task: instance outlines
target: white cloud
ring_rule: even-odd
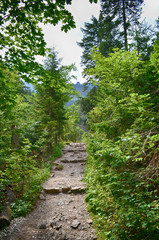
[[[80,28],[84,26],[84,22],[89,22],[91,18],[92,15],[96,17],[100,16],[99,15],[100,7],[99,1],[98,4],[90,4],[89,0],[73,0],[72,5],[68,5],[67,8],[72,14],[74,17],[76,24],[76,28],[71,30],[66,33],[61,31],[61,26],[60,24],[56,26],[55,27],[49,24],[43,26],[44,37],[48,47],[52,47],[54,46],[56,51],[59,52],[59,57],[64,59],[62,63],[65,65],[69,65],[75,62],[78,70],[75,74],[80,82],[83,82],[82,75],[82,69],[80,65],[81,60],[82,50],[76,43],[81,41],[82,36]]]
[[[146,18],[146,21],[150,22],[152,24],[156,23],[155,22],[155,20],[157,20],[159,16],[159,1],[157,0],[144,0],[144,4],[143,9],[142,18]]]
[[[81,60],[82,50],[76,43],[81,41],[82,35],[80,28],[84,26],[84,22],[89,22],[92,16],[92,15],[98,18],[100,9],[100,1],[98,0],[98,4],[90,4],[89,0],[73,0],[72,5],[68,5],[67,8],[72,14],[74,17],[76,24],[76,29],[72,29],[67,33],[61,31],[61,27],[60,24],[56,26],[55,27],[49,24],[44,26],[43,25],[43,30],[46,42],[48,47],[52,47],[54,46],[57,52],[58,50],[59,54],[59,57],[64,59],[63,60],[62,64],[67,65],[69,65],[75,62],[78,70],[79,71],[74,74],[77,76],[77,81],[83,82],[85,81],[82,77],[82,69],[80,65]],[[145,5],[143,8],[143,12],[142,17],[145,18],[146,16],[147,21],[152,22],[152,20],[156,19],[158,18],[159,8],[159,1],[157,0],[145,0]]]

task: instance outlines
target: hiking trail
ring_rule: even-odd
[[[34,239],[49,240],[92,240],[97,239],[95,235],[95,231],[92,227],[92,222],[86,209],[84,189],[85,189],[85,184],[82,180],[85,166],[85,162],[87,154],[84,143],[69,143],[63,150],[63,155],[55,161],[52,169],[51,176],[48,181],[44,182],[43,189],[35,206],[33,211],[25,217],[21,217],[13,220],[8,228],[5,229],[0,236],[0,240],[30,240]]]

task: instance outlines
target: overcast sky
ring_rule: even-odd
[[[72,5],[68,6],[67,9],[71,12],[74,17],[76,24],[76,29],[72,29],[67,33],[62,32],[60,29],[60,25],[55,26],[55,27],[48,24],[43,27],[44,37],[45,35],[45,40],[47,43],[47,47],[52,47],[54,46],[56,51],[59,53],[59,58],[63,58],[62,64],[65,65],[69,65],[73,63],[75,63],[78,70],[75,74],[77,77],[77,81],[81,82],[82,83],[85,81],[82,76],[82,69],[80,65],[82,52],[82,48],[80,48],[77,44],[77,42],[80,42],[82,38],[82,33],[80,29],[82,27],[84,27],[84,22],[90,22],[90,20],[92,15],[98,18],[99,14],[100,8],[99,0],[98,0],[98,4],[91,4],[90,5],[89,0],[72,0]],[[157,19],[159,15],[159,1],[157,0],[145,0],[145,5],[143,9],[143,19],[145,16],[147,21],[151,22]],[[76,82],[75,80],[72,82]]]

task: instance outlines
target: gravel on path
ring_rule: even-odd
[[[55,161],[52,171],[50,179],[44,183],[42,193],[41,193],[33,211],[24,218],[18,218],[13,220],[8,228],[5,229],[0,235],[0,240],[30,240],[34,239],[49,240],[92,240],[97,239],[95,235],[95,231],[92,227],[92,222],[86,209],[84,189],[85,191],[85,184],[82,180],[85,166],[85,162],[87,155],[84,143],[69,143],[63,150],[63,155]]]

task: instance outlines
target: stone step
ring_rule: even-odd
[[[73,193],[80,192],[84,191],[85,187],[85,183],[83,182],[81,177],[70,177],[62,176],[58,176],[54,178],[51,178],[46,182],[43,184],[43,189],[45,192],[46,193],[50,194],[67,193]]]
[[[79,152],[80,153],[81,152],[85,152],[86,150],[82,148],[81,149],[77,149],[71,148],[73,149],[69,148],[71,149],[62,149],[62,151],[65,155],[66,152],[72,152],[76,153]]]
[[[62,193],[64,194],[68,194],[75,193],[73,194],[84,193],[85,191],[85,187],[83,186],[78,187],[80,186],[68,187],[70,186],[66,187],[68,186],[60,188],[58,187],[49,187],[43,188],[44,192],[47,194],[58,194]]]
[[[86,162],[86,160],[82,158],[80,159],[61,159],[60,161],[63,163],[77,163]]]
[[[43,189],[45,193],[50,194],[59,194],[61,191],[61,189],[57,187],[56,188],[54,187],[55,188],[49,187],[44,188],[46,187],[43,188]]]
[[[72,187],[71,189],[71,193],[77,194],[78,193],[84,193],[85,191],[85,187]]]

